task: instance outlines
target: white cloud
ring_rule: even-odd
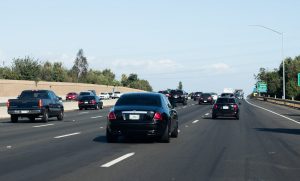
[[[231,71],[232,69],[228,64],[222,63],[215,63],[217,64],[212,64],[211,67],[212,70],[217,73],[226,73]]]

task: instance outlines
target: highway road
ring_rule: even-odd
[[[230,119],[211,119],[211,105],[198,105],[190,99],[187,106],[177,106],[180,124],[179,128],[180,132],[178,138],[172,138],[170,143],[159,143],[144,139],[136,140],[121,139],[118,143],[106,143],[105,134],[106,118],[109,108],[101,110],[76,111],[66,113],[64,121],[53,120],[45,124],[41,122],[31,123],[26,120],[13,124],[6,120],[0,120],[0,181],[21,180],[39,181],[56,180],[67,181],[80,180],[126,180],[131,181],[135,180],[168,181],[185,180],[248,180],[267,181],[282,180],[295,181],[300,179],[300,124],[300,111],[253,100],[243,101],[241,107],[240,120]]]

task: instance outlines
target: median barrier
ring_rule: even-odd
[[[290,107],[299,109],[300,107],[300,101],[291,100],[275,98],[267,97],[255,97],[255,99],[262,101],[270,102],[271,103],[275,104],[282,105]]]

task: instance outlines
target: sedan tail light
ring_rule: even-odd
[[[6,104],[7,108],[11,107],[10,106],[10,102],[8,100]]]
[[[96,101],[95,100],[91,100],[91,104],[96,104]]]
[[[78,101],[78,105],[83,104],[83,102],[82,101]]]
[[[156,120],[162,121],[163,119],[163,117],[161,113],[157,112],[156,112],[153,119]]]
[[[208,96],[208,100],[211,100],[213,98],[209,97]]]
[[[234,111],[237,111],[238,109],[238,105],[236,104],[233,105]]]
[[[112,121],[110,120],[116,120],[116,116],[114,112],[109,112],[108,116],[108,120]]]
[[[218,105],[216,103],[213,108],[216,109],[218,109]]]
[[[41,99],[39,99],[38,103],[38,107],[41,108],[42,108],[43,104]]]

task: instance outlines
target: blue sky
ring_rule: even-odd
[[[242,1],[205,1],[197,0],[193,1],[135,0],[96,1],[56,0],[47,1],[37,0],[18,1],[14,0],[2,0],[0,7],[0,61],[8,65],[14,57],[23,57],[28,55],[42,60],[57,61],[63,62],[65,67],[71,68],[77,52],[82,47],[92,69],[111,68],[119,78],[122,73],[138,73],[139,77],[149,80],[155,90],[177,87],[179,81],[183,82],[184,89],[188,91],[212,91],[220,93],[224,87],[242,88],[248,93],[252,91],[255,81],[253,75],[262,67],[270,69],[277,68],[281,61],[281,37],[273,32],[257,27],[248,26],[255,24],[269,27],[284,33],[284,55],[291,57],[300,55],[300,24],[299,1],[260,0]]]

